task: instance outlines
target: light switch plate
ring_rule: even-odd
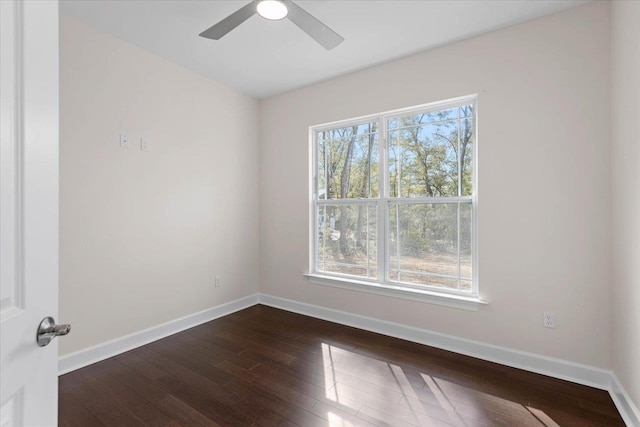
[[[120,147],[123,148],[128,148],[129,144],[129,141],[127,136],[123,134],[121,134],[120,137]]]

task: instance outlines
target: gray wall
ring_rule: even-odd
[[[613,232],[614,236],[613,251],[614,280],[613,293],[613,345],[612,349],[613,369],[623,386],[634,401],[636,407],[640,408],[640,205],[640,176],[638,164],[640,157],[640,25],[640,2],[616,1],[612,3],[612,114]]]
[[[604,368],[610,367],[611,324],[610,225],[609,96],[610,14],[607,2],[598,2],[402,59],[271,98],[260,102],[260,290],[266,293],[308,303]],[[308,126],[471,94],[478,94],[479,287],[481,297],[490,303],[476,313],[422,303],[311,284],[302,275],[308,268],[309,145]],[[556,329],[542,327],[542,311],[555,312]]]
[[[73,324],[74,331],[60,345],[62,355],[114,339],[257,292],[258,286],[258,192],[258,102],[223,85],[207,79],[63,15],[61,21],[60,236],[60,321]],[[148,137],[152,148],[148,153],[140,150],[140,137]],[[129,136],[129,149],[119,148],[120,133]],[[222,287],[214,288],[214,275],[222,275]]]

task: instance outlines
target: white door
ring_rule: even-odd
[[[0,98],[1,102],[0,119],[1,145],[0,166],[0,370],[0,426],[52,426],[57,424],[57,339],[47,346],[39,347],[36,342],[36,331],[41,320],[48,316],[57,317],[58,307],[58,1],[0,0]]]

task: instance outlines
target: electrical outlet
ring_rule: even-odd
[[[550,312],[544,312],[543,315],[543,326],[547,328],[555,328],[555,323],[554,314]]]
[[[120,147],[123,148],[128,148],[129,144],[128,138],[126,135],[122,134],[120,136]]]
[[[217,288],[221,287],[221,276],[215,276],[215,278],[214,287]]]
[[[141,138],[141,150],[144,151],[151,151],[151,145],[150,141],[146,138]]]

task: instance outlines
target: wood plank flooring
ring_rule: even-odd
[[[259,305],[202,325],[62,376],[59,380],[59,425],[64,426],[94,427],[109,426],[423,426],[625,426],[607,392],[409,342]]]

